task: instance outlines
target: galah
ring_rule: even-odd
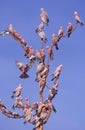
[[[49,20],[48,14],[43,7],[42,9],[41,7],[41,12],[40,17],[41,21],[48,26]]]
[[[46,46],[46,47],[48,54],[48,58],[49,60],[53,60],[54,59],[53,50],[52,52],[52,47],[48,46]]]
[[[61,63],[56,69],[54,73],[53,72],[51,81],[55,80],[53,79],[58,80],[59,77],[63,66]]]
[[[24,115],[20,115],[16,112],[12,112],[11,116],[10,114],[9,117],[10,118],[22,118],[23,116]]]
[[[17,88],[13,91],[13,95],[11,96],[12,98],[17,97],[19,97],[21,93],[22,87],[22,83],[20,83]]]
[[[71,22],[68,23],[67,31],[67,35],[69,38],[73,30],[73,26]]]
[[[7,107],[2,107],[1,110],[4,115],[8,117],[9,117],[10,113],[11,114],[13,113],[6,108]]]
[[[36,64],[36,76],[35,81],[39,82],[40,78],[41,80],[41,75],[40,74],[44,69],[44,64],[42,62],[38,64]]]
[[[39,117],[42,111],[42,109],[46,107],[45,103],[41,104],[40,103],[40,107],[39,105],[37,114]]]
[[[27,72],[31,66],[31,64],[26,64],[26,65],[19,61],[16,61],[16,64],[18,68],[19,68],[22,73],[20,76],[20,78],[28,78],[29,76],[27,73]]]
[[[18,40],[22,46],[22,47],[27,45],[27,42],[21,37],[23,36],[19,36],[18,39]]]
[[[85,24],[81,21],[81,20],[79,16],[77,11],[74,12],[74,17],[76,21],[77,24],[78,22],[81,26]]]
[[[63,36],[64,34],[64,30],[62,26],[60,26],[60,28],[58,32],[58,43],[59,41]]]
[[[53,87],[49,89],[49,93],[48,98],[47,100],[53,101],[52,100],[55,96],[56,95],[58,90],[57,91],[58,83],[59,82],[54,82],[54,83]]]
[[[39,26],[36,28],[35,32],[37,33],[41,31],[44,27],[44,23],[42,21]]]
[[[3,30],[5,31],[0,32],[0,35],[3,36],[6,34],[9,34],[9,31],[7,30]]]
[[[0,101],[0,110],[2,107],[6,107],[5,106],[1,100]]]
[[[41,62],[44,63],[45,57],[45,53],[44,49],[41,48],[40,51],[41,58]]]
[[[37,61],[41,62],[39,61],[41,61],[41,56],[40,51],[36,50],[36,57]]]
[[[13,30],[13,25],[11,23],[8,28],[9,32],[9,33],[13,33],[14,29]]]
[[[31,107],[35,110],[38,110],[38,102],[33,102],[33,107]]]
[[[28,98],[25,98],[25,107],[29,109],[31,106],[29,101]]]
[[[46,44],[47,38],[45,34],[44,31],[40,30],[39,34],[38,32],[40,38],[44,44],[45,42]]]
[[[15,30],[13,30],[12,36],[13,36],[15,40],[19,40],[19,33]]]
[[[22,102],[22,97],[20,96],[16,98],[15,102],[12,107],[13,109],[18,108],[23,108],[24,106]]]
[[[47,114],[45,113],[43,113],[40,117],[36,117],[35,120],[35,127],[31,130],[35,130],[39,127],[41,127],[39,126],[43,124],[45,119],[46,119]]]
[[[44,64],[42,63],[41,63],[37,64],[36,68],[37,66],[36,71],[36,75],[39,73],[44,70]]]
[[[58,47],[58,40],[56,36],[57,35],[53,33],[52,36],[52,47],[55,46],[56,50],[60,49]]]
[[[33,115],[32,110],[33,109],[24,108],[24,117],[23,115],[25,122],[24,120],[24,124],[25,124],[31,121],[32,115]]]
[[[47,106],[48,110],[53,111],[56,113],[57,112],[56,109],[52,103],[51,100],[46,100],[46,108]]]

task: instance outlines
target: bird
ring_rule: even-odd
[[[30,102],[27,97],[26,99],[25,97],[25,107],[29,109],[31,107]]]
[[[43,63],[39,63],[38,65],[37,63],[36,70],[36,75],[44,70],[44,64]]]
[[[81,20],[79,16],[77,11],[74,12],[74,17],[76,21],[77,25],[79,23],[81,26],[85,24],[81,21]]]
[[[22,97],[20,95],[18,98],[17,96],[15,102],[12,107],[13,109],[18,108],[23,108],[24,106],[22,102]]]
[[[3,36],[6,34],[9,34],[9,31],[7,30],[2,30],[4,31],[0,32],[0,35]]]
[[[55,80],[53,79],[58,80],[59,77],[63,66],[61,63],[56,69],[54,73],[53,72],[51,81]]]
[[[68,38],[69,38],[73,30],[73,26],[71,22],[69,22],[68,25],[67,30],[67,34]]]
[[[10,34],[12,34],[14,30],[13,27],[12,23],[11,25],[10,23],[8,29]]]
[[[47,39],[46,35],[45,34],[43,30],[42,32],[41,28],[39,33],[38,33],[40,38],[43,43],[46,43]]]
[[[53,87],[49,89],[49,94],[47,100],[53,101],[52,100],[55,96],[56,95],[58,90],[57,91],[58,83],[59,82],[54,82],[54,83]]]
[[[48,26],[49,20],[48,14],[43,7],[42,9],[41,7],[41,12],[40,17],[41,21]]]
[[[32,115],[33,115],[32,110],[33,109],[24,108],[24,115],[23,116],[25,120],[24,123],[25,124],[31,121]]]
[[[37,27],[35,31],[36,33],[40,32],[40,29],[41,31],[44,27],[44,23],[42,22],[41,22],[38,27]]]
[[[52,52],[52,47],[48,46],[46,46],[46,47],[48,54],[48,60],[53,60],[54,59],[53,50]]]
[[[35,130],[40,127],[40,125],[44,124],[44,120],[46,119],[47,114],[45,113],[43,113],[39,118],[36,114],[35,117],[34,121],[35,123],[34,122],[35,126],[32,130]]]
[[[58,32],[58,43],[63,36],[64,32],[64,30],[62,26],[61,25],[60,28]]]
[[[26,65],[19,61],[16,61],[16,64],[18,68],[19,68],[22,73],[19,77],[22,78],[28,78],[29,76],[27,73],[27,72],[31,66],[31,64],[30,63],[26,64]]]
[[[23,86],[21,82],[15,90],[14,90],[12,95],[11,98],[18,97],[19,97],[21,93],[22,87]]]
[[[41,60],[41,55],[39,50],[36,50],[36,60],[40,62]]]
[[[53,33],[52,36],[52,47],[55,46],[56,50],[60,49],[58,47],[58,40],[56,36],[57,35]]]

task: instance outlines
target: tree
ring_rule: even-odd
[[[66,34],[64,34],[64,30],[62,26],[61,25],[57,36],[54,32],[52,35],[52,37],[51,44],[48,46],[45,44],[48,40],[44,31],[43,30],[46,25],[47,27],[49,23],[49,19],[48,14],[43,7],[42,9],[41,7],[41,12],[40,16],[41,22],[35,30],[35,33],[38,34],[41,40],[41,45],[40,50],[36,50],[36,52],[31,45],[30,47],[29,45],[15,29],[14,29],[12,24],[10,24],[7,30],[3,30],[0,34],[2,36],[7,35],[5,34],[12,36],[16,41],[20,43],[20,45],[24,51],[24,57],[28,59],[28,63],[26,64],[23,63],[19,61],[16,61],[16,65],[19,69],[21,71],[21,75],[19,77],[24,80],[24,79],[29,78],[28,70],[29,71],[35,64],[36,73],[36,77],[34,77],[34,82],[38,82],[37,83],[39,87],[39,94],[40,100],[38,104],[37,100],[35,103],[34,101],[32,106],[28,98],[25,99],[25,103],[23,102],[21,94],[23,86],[23,84],[21,83],[19,84],[15,90],[14,90],[12,95],[11,98],[15,98],[15,101],[12,107],[15,111],[16,108],[21,109],[22,109],[23,113],[21,114],[18,113],[14,111],[10,111],[4,104],[1,99],[0,102],[0,109],[3,115],[4,114],[6,117],[11,118],[16,118],[20,119],[23,118],[24,120],[24,124],[29,123],[33,125],[35,125],[34,126],[33,130],[39,129],[37,130],[43,130],[44,123],[45,124],[46,124],[51,115],[51,113],[53,110],[56,114],[56,109],[53,104],[52,102],[58,92],[58,82],[61,72],[63,66],[62,64],[58,65],[54,71],[51,75],[52,87],[49,86],[47,82],[47,79],[50,74],[49,75],[50,66],[50,62],[53,60],[55,60],[54,49],[56,49],[56,51],[59,51],[59,44],[58,46],[59,41],[63,38],[70,37],[71,33],[77,29],[79,23],[82,27],[83,23],[79,17],[77,12],[74,12],[74,16],[76,21],[76,23],[74,27],[71,22],[68,25]],[[45,86],[48,90],[48,97],[45,99],[44,100],[43,93]]]

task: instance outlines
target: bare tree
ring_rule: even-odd
[[[24,79],[29,77],[28,71],[31,69],[32,69],[33,64],[35,65],[36,73],[36,77],[34,77],[34,82],[37,82],[39,86],[39,93],[40,101],[38,102],[33,102],[33,105],[31,105],[29,100],[26,97],[25,102],[23,102],[21,92],[22,92],[23,84],[20,83],[13,92],[11,96],[11,98],[15,98],[15,101],[13,105],[12,106],[13,110],[17,109],[15,108],[22,109],[24,113],[20,114],[14,111],[10,111],[4,104],[1,99],[0,102],[0,109],[3,115],[4,114],[6,117],[11,118],[23,118],[24,122],[23,121],[24,124],[29,123],[35,126],[34,127],[32,130],[43,130],[43,129],[44,124],[46,124],[51,115],[52,110],[53,111],[56,113],[57,110],[56,109],[52,102],[58,92],[58,87],[59,81],[58,81],[60,76],[63,65],[61,64],[57,66],[56,67],[53,73],[51,74],[49,74],[50,66],[50,62],[55,59],[54,53],[54,49],[56,49],[56,51],[59,51],[59,46],[58,44],[61,39],[64,38],[68,37],[69,38],[72,33],[77,29],[79,23],[82,27],[83,23],[79,17],[77,12],[74,12],[74,17],[76,22],[74,27],[71,22],[69,23],[68,24],[67,30],[66,34],[64,34],[64,30],[62,26],[60,26],[60,28],[58,32],[58,34],[53,33],[52,36],[51,44],[48,46],[47,47],[45,43],[48,41],[46,34],[43,30],[45,26],[48,26],[50,20],[49,19],[48,13],[46,12],[44,8],[41,8],[40,19],[41,19],[41,23],[36,27],[35,32],[40,37],[41,41],[41,45],[40,50],[36,50],[36,52],[31,45],[30,47],[28,44],[22,37],[14,28],[12,24],[9,25],[8,29],[1,31],[0,35],[3,36],[7,34],[8,35],[12,36],[16,41],[20,43],[20,45],[24,51],[24,57],[28,59],[28,63],[26,64],[23,63],[19,61],[16,61],[16,65],[19,69],[21,71],[20,78]],[[45,99],[44,100],[43,93],[45,86],[48,90],[48,97]],[[47,82],[47,77],[50,75],[51,75],[52,87],[49,86]],[[47,55],[47,59],[46,57]]]

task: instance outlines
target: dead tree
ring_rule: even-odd
[[[79,17],[77,12],[74,12],[74,17],[76,22],[74,27],[71,22],[68,25],[66,34],[64,34],[64,30],[62,26],[60,28],[58,32],[58,35],[55,33],[52,34],[52,38],[51,43],[48,47],[45,43],[49,40],[48,39],[44,31],[43,30],[46,25],[47,27],[49,23],[49,19],[48,14],[43,7],[41,10],[40,16],[41,22],[37,27],[35,30],[35,33],[39,36],[41,40],[41,44],[40,49],[35,51],[32,46],[29,45],[23,38],[14,28],[12,24],[9,25],[8,29],[4,30],[0,32],[0,36],[9,35],[18,42],[22,48],[24,52],[24,56],[28,59],[28,63],[26,64],[23,63],[19,61],[16,61],[16,64],[20,71],[21,71],[21,75],[19,77],[23,79],[28,78],[29,78],[29,74],[28,73],[29,69],[32,69],[33,64],[35,65],[36,73],[36,77],[34,77],[34,82],[37,82],[39,87],[39,94],[40,100],[38,104],[37,100],[35,103],[34,101],[32,106],[29,101],[26,97],[24,104],[23,102],[21,94],[23,86],[21,83],[17,86],[17,87],[13,92],[11,96],[11,97],[16,99],[12,107],[15,111],[16,108],[20,109],[24,110],[23,111],[22,115],[14,111],[10,111],[4,104],[1,99],[0,102],[0,109],[3,115],[4,114],[6,117],[11,118],[19,118],[17,119],[23,118],[24,120],[24,124],[29,123],[33,125],[35,127],[31,130],[43,130],[44,123],[45,125],[51,116],[51,112],[54,111],[56,114],[56,109],[53,104],[52,102],[58,92],[58,82],[61,72],[63,66],[62,64],[58,65],[54,71],[51,75],[51,80],[53,85],[50,87],[48,82],[47,84],[47,78],[49,75],[50,66],[50,62],[53,60],[55,60],[54,53],[54,49],[56,49],[56,51],[59,51],[59,46],[58,44],[61,39],[64,38],[68,37],[69,38],[72,33],[77,29],[79,23],[82,27],[83,23]],[[43,93],[45,86],[48,90],[48,97],[45,99],[44,100]],[[46,58],[47,56],[47,60]]]

